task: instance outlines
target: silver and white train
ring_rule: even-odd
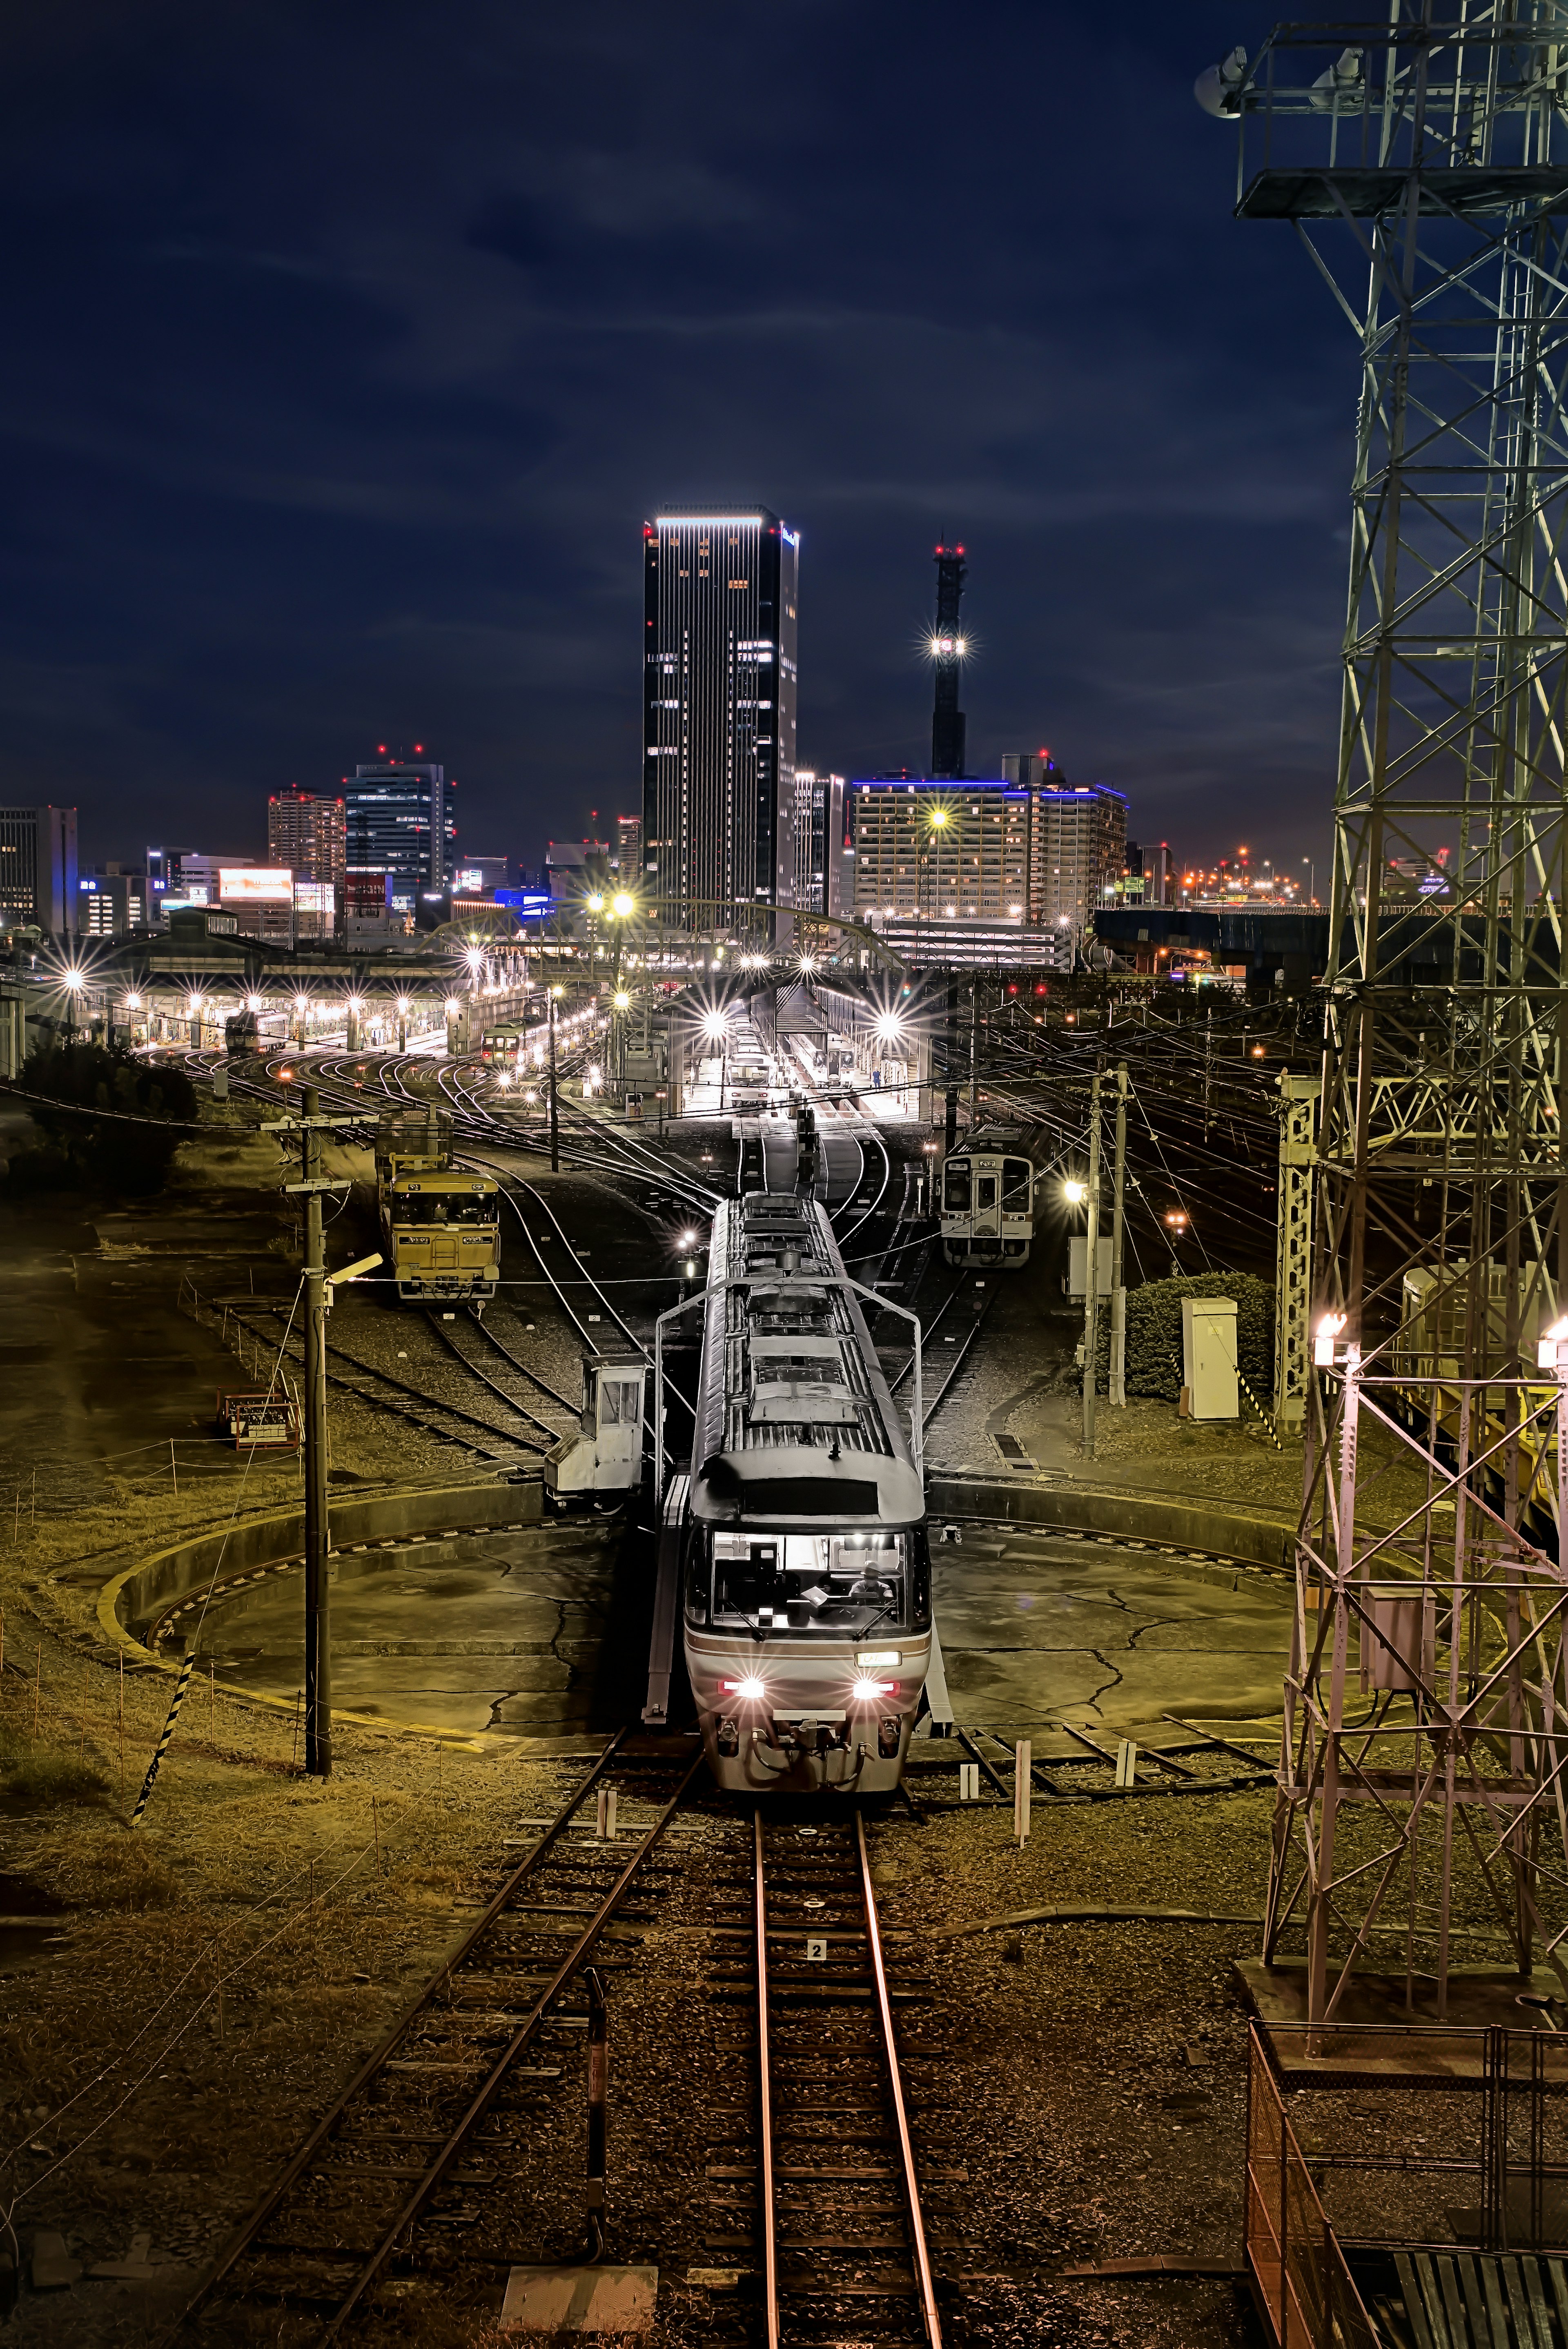
[[[1028,1260],[1033,1237],[1034,1174],[1032,1162],[1017,1143],[994,1133],[978,1135],[947,1158],[940,1174],[940,1232],[946,1261],[954,1266],[1018,1269]]]
[[[681,1559],[685,1658],[709,1759],[720,1785],[738,1792],[874,1794],[897,1787],[931,1656],[931,1605],[923,1485],[825,1211],[814,1199],[762,1193],[720,1204],[710,1243],[700,1388]]]

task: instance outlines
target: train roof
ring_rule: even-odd
[[[765,1192],[720,1203],[712,1225],[692,1487],[693,1514],[712,1525],[909,1525],[925,1515],[921,1484],[856,1295],[849,1285],[826,1213],[816,1202]]]

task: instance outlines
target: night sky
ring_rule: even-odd
[[[926,761],[930,679],[918,655],[941,533],[968,550],[970,770],[995,774],[1003,750],[1049,745],[1071,777],[1127,791],[1134,837],[1211,857],[1244,839],[1260,857],[1324,860],[1333,781],[1355,347],[1288,228],[1233,221],[1234,134],[1196,109],[1192,78],[1238,40],[1255,50],[1272,19],[1255,6],[928,5],[919,0],[522,6],[55,1],[9,16],[0,45],[5,233],[4,796],[77,802],[85,862],[161,843],[260,855],[269,789],[330,789],[379,743],[422,744],[457,777],[462,846],[537,863],[546,842],[640,808],[641,522],[661,504],[770,505],[802,533],[800,745],[803,761],[855,774]]]

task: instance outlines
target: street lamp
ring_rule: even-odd
[[[1082,1205],[1087,1197],[1087,1185],[1082,1179],[1067,1178],[1063,1185],[1063,1195],[1068,1206],[1076,1206]]]

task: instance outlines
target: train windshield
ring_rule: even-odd
[[[855,1636],[877,1623],[898,1627],[906,1618],[909,1537],[903,1534],[716,1534],[711,1535],[711,1621],[714,1626],[761,1629],[820,1630]]]
[[[1002,1209],[1004,1214],[1014,1216],[1026,1216],[1030,1213],[1031,1162],[1023,1159],[1006,1158],[1002,1166]]]
[[[949,1161],[943,1171],[943,1206],[949,1213],[967,1212],[971,1205],[971,1164],[966,1158]]]
[[[393,1212],[400,1224],[468,1226],[494,1224],[498,1216],[494,1195],[471,1193],[396,1194]]]

